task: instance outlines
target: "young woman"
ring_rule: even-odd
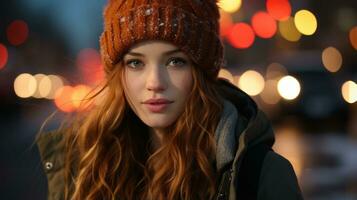
[[[289,162],[284,158],[271,150],[274,140],[273,130],[268,120],[249,96],[228,82],[217,78],[223,59],[223,49],[219,36],[219,12],[215,0],[109,0],[104,13],[104,31],[100,39],[101,52],[106,74],[106,83],[102,90],[91,98],[100,95],[104,96],[100,104],[86,112],[78,114],[74,121],[53,132],[40,135],[37,141],[48,180],[49,199],[91,200],[98,199],[129,199],[169,200],[176,199],[255,199],[264,200],[289,199],[293,200],[302,198],[295,174]]]

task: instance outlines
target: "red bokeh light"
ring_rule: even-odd
[[[255,35],[253,30],[251,26],[245,23],[241,23],[243,22],[235,24],[233,27],[232,27],[228,36],[227,37],[231,45],[236,48],[240,48],[242,49],[250,47],[254,42],[255,38]]]
[[[270,38],[274,36],[277,30],[277,24],[276,22],[268,13],[260,11],[260,12],[255,13],[253,17],[252,18],[252,26],[257,36],[261,37],[262,38]]]
[[[103,67],[101,62],[101,58],[99,52],[94,49],[89,48],[81,50],[77,57],[77,66],[78,66],[83,78],[86,83],[91,84],[96,84],[103,80],[104,76],[104,72]]]
[[[8,60],[8,52],[6,46],[4,46],[4,45],[0,43],[0,70],[5,67],[6,64]]]
[[[275,19],[281,21],[287,20],[291,14],[291,5],[289,1],[287,0],[267,0],[266,3],[266,7],[269,14]]]
[[[20,20],[14,20],[7,28],[7,32],[6,30],[8,40],[12,45],[17,46],[25,42],[28,37],[29,31],[27,24],[24,21]]]

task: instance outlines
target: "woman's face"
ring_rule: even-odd
[[[141,120],[148,126],[154,128],[166,128],[174,122],[183,111],[190,91],[192,87],[192,65],[188,56],[172,44],[160,41],[147,41],[136,45],[124,56],[124,60],[125,73],[124,77],[125,95],[132,109]]]

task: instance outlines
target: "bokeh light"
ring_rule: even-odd
[[[230,71],[229,71],[225,69],[220,69],[218,76],[219,77],[224,78],[231,82],[232,84],[234,80],[233,77],[233,76]]]
[[[38,88],[37,88],[39,96],[41,96],[43,98],[47,98],[47,97],[51,91],[52,83],[51,84],[51,80],[47,75],[42,78],[42,79],[38,81]]]
[[[218,6],[223,10],[226,12],[231,13],[237,12],[241,6],[242,5],[242,1],[240,0],[221,0],[218,2]]]
[[[54,101],[56,106],[62,111],[65,112],[72,112],[75,110],[75,106],[73,104],[72,99],[72,95],[74,90],[73,87],[69,86],[63,86],[56,92]]]
[[[346,81],[342,86],[342,95],[345,101],[351,104],[356,102],[357,100],[357,84],[354,82],[350,80],[351,81]]]
[[[276,80],[268,80],[265,82],[265,86],[264,89],[260,95],[265,103],[273,105],[278,103],[279,102],[281,98],[277,89],[278,81]]]
[[[260,11],[256,13],[255,13],[252,18],[252,25],[254,32],[255,30],[256,35],[262,38],[270,38],[274,36],[277,30],[277,23],[268,13]]]
[[[60,76],[54,75],[48,75],[47,77],[49,78],[50,82],[49,84],[47,81],[48,80],[43,78],[40,84],[40,89],[43,81],[44,83],[43,96],[48,99],[54,99],[57,91],[64,86],[64,80]],[[50,85],[50,89],[48,93],[47,95],[45,87],[49,86],[47,85],[48,84]],[[46,85],[46,81],[47,83]]]
[[[276,140],[274,146],[273,145],[273,150],[277,152],[283,156],[290,161],[293,167],[299,182],[299,180],[305,172],[303,171],[307,168],[304,168],[305,165],[304,162],[306,162],[304,158],[305,154],[304,154],[306,147],[305,149],[306,142],[302,136],[301,137],[302,134],[300,130],[295,126],[290,126],[282,125],[284,126],[280,126],[275,129]]]
[[[311,35],[315,33],[317,29],[317,20],[314,14],[311,12],[307,10],[299,10],[295,15],[294,19],[295,25],[298,31],[304,35]]]
[[[83,111],[89,109],[89,108],[93,101],[91,100],[90,99],[90,95],[91,89],[89,86],[83,85],[78,85],[74,87],[73,90],[71,97],[71,101],[73,102],[73,106],[79,111]]]
[[[26,22],[22,20],[15,20],[8,26],[6,31],[8,40],[12,45],[16,46],[21,44],[25,42],[28,37],[29,31],[28,26]]]
[[[104,71],[101,62],[101,58],[99,53],[97,50],[89,48],[85,48],[87,49],[82,49],[79,53],[77,57],[77,65],[79,68],[83,78],[86,83],[91,84],[96,84],[103,80],[104,76]]]
[[[220,36],[223,37],[227,36],[229,34],[230,30],[231,29],[233,25],[233,21],[231,16],[230,14],[225,12],[221,10],[220,11]]]
[[[7,63],[8,59],[8,52],[6,46],[0,43],[0,70],[4,68]]]
[[[354,27],[350,30],[349,35],[350,42],[352,46],[356,51],[357,49],[357,26]]]
[[[287,0],[267,0],[266,3],[266,7],[268,12],[274,19],[282,21],[288,19],[291,14],[291,6],[289,1]]]
[[[262,92],[263,88],[264,90],[265,81],[263,77],[259,72],[253,70],[249,70],[245,72],[240,76],[238,84],[240,88],[248,94],[252,96],[255,96]]]
[[[287,100],[292,100],[296,98],[300,93],[301,88],[300,85],[299,81],[295,78],[291,76],[285,76],[278,81],[278,91],[281,97],[282,97]]]
[[[37,83],[36,79],[32,75],[27,73],[24,73],[19,75],[15,78],[14,85],[14,90],[16,95],[21,98],[27,98],[31,96],[35,93],[37,87]]]
[[[253,43],[255,39],[255,35],[253,30],[251,26],[245,23],[241,23],[243,22],[235,24],[232,28],[231,31],[228,36],[228,40],[233,47],[242,49],[250,47]]]
[[[322,53],[322,61],[324,66],[328,71],[332,72],[336,72],[341,68],[343,61],[342,55],[341,55],[340,51],[333,47],[329,47],[325,49],[324,49]]]
[[[301,34],[297,29],[294,22],[294,18],[293,17],[289,17],[287,20],[283,21],[279,21],[279,32],[282,37],[287,40],[293,42],[299,41],[301,37]]]
[[[33,95],[31,95],[35,98],[43,98],[43,97],[40,92],[39,87],[40,84],[39,84],[46,75],[42,74],[35,74],[34,77],[36,80],[37,84],[36,84],[37,86],[35,91]]]
[[[288,74],[288,72],[284,66],[282,64],[278,63],[272,63],[267,67],[266,72],[266,78],[270,80],[277,80]]]

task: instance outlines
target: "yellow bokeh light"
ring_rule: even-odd
[[[340,52],[340,51],[333,47],[329,47],[325,49],[324,49],[322,53],[322,60],[323,64],[328,71],[332,72],[336,72],[341,68],[343,60],[342,56]]]
[[[299,81],[295,78],[291,76],[285,76],[278,81],[278,91],[281,97],[282,97],[287,100],[292,100],[296,98],[300,93],[301,88],[300,85]]]
[[[41,80],[45,77],[47,76],[43,74],[37,74],[33,76],[35,77],[33,78],[35,78],[37,83],[37,87],[34,94],[32,96],[36,98],[43,98],[43,97],[40,93],[39,88]]]
[[[233,76],[230,71],[229,71],[225,69],[220,69],[218,76],[219,77],[224,78],[228,80],[232,83],[233,83],[234,79],[233,80]]]
[[[301,34],[307,35],[311,35],[315,33],[317,28],[317,20],[314,14],[311,12],[307,10],[299,10],[295,15],[294,21],[297,29]]]
[[[252,96],[255,96],[262,92],[263,88],[264,90],[265,81],[263,77],[260,73],[253,70],[248,70],[240,76],[238,83],[239,87],[248,94]]]
[[[48,79],[49,78],[51,83],[50,84],[50,90],[48,94],[44,96],[46,97],[44,98],[52,99],[56,98],[55,97],[56,92],[61,88],[64,86],[64,82],[61,77],[60,77],[56,75],[48,75]]]
[[[264,89],[260,95],[261,95],[262,99],[265,103],[273,105],[273,104],[277,104],[280,100],[281,98],[279,95],[277,88],[278,81],[274,80],[267,80],[265,84],[265,85]]]
[[[23,98],[27,98],[31,96],[35,93],[37,86],[37,82],[35,78],[30,74],[26,73],[23,73],[16,77],[15,81],[14,82],[14,90],[17,96]]]
[[[279,21],[278,28],[279,26],[279,32],[282,37],[287,40],[293,42],[299,41],[301,37],[301,34],[297,29],[294,22],[294,18],[293,17],[289,17],[288,19],[283,21]]]
[[[357,100],[357,84],[355,82],[351,81],[346,81],[342,86],[342,95],[345,101],[351,104],[356,102]]]
[[[229,13],[233,13],[238,11],[240,8],[242,4],[242,1],[240,0],[222,0],[218,2],[218,6],[224,11]]]
[[[51,91],[52,84],[51,80],[48,76],[44,76],[39,82],[38,80],[38,91],[40,96],[44,98],[46,98],[49,94]]]

